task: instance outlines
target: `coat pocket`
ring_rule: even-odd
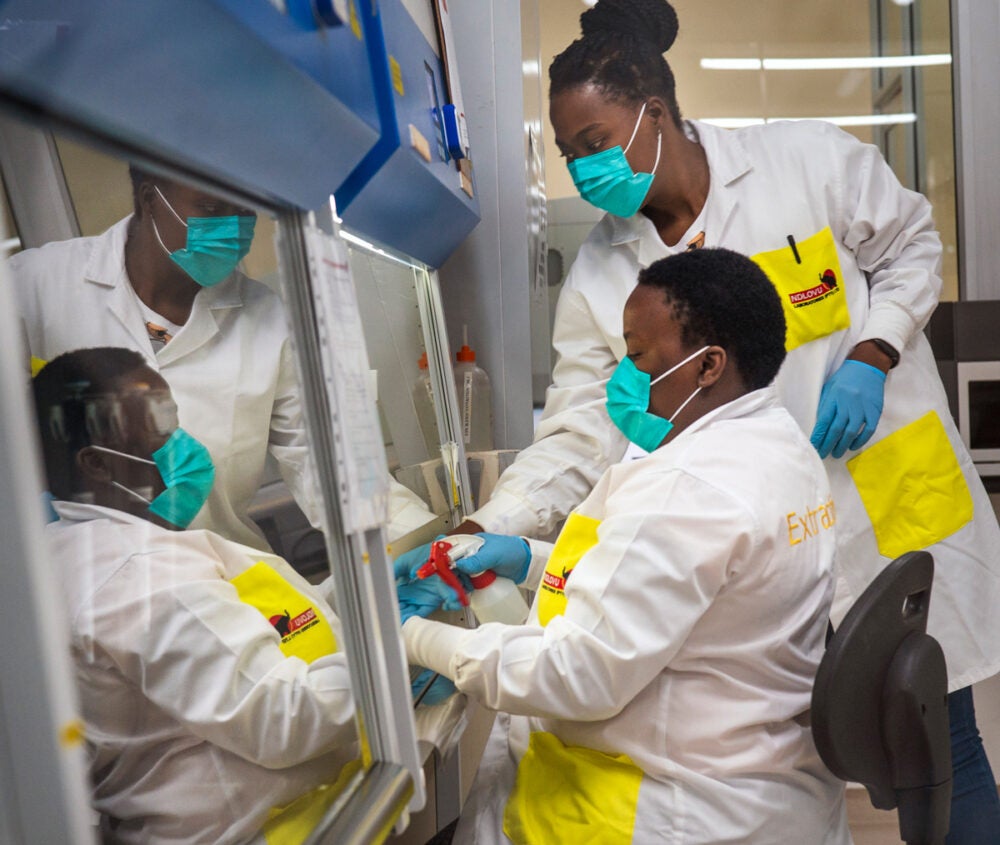
[[[517,845],[552,845],[556,843],[587,843],[591,845],[628,845],[632,842],[640,788],[643,778],[643,772],[625,755],[609,755],[589,748],[564,745],[555,735],[544,732],[532,732],[528,749],[519,766],[515,784],[504,812],[504,833]]]
[[[930,411],[852,458],[846,463],[872,525],[880,554],[891,559],[909,551],[925,549],[955,533],[971,521],[974,513],[973,499],[943,424],[935,411]]]
[[[851,323],[838,254],[831,229],[827,227],[795,245],[750,256],[766,273],[780,295],[786,321],[786,350],[790,351],[809,342],[847,328]]]

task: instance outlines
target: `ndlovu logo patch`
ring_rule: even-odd
[[[810,288],[790,293],[789,298],[792,307],[799,308],[819,302],[836,293],[839,289],[837,277],[833,269],[826,269],[819,277],[819,283]]]
[[[270,624],[279,632],[283,644],[317,624],[319,620],[314,609],[310,607],[293,618],[287,610],[281,615],[274,615],[269,618]]]

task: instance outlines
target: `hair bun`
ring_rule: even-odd
[[[674,43],[678,30],[678,19],[675,10],[667,0],[600,0],[594,7],[582,13],[580,20],[583,37],[594,36],[599,34],[624,36],[653,44],[659,53],[665,53]]]

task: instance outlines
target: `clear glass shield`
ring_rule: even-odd
[[[15,229],[5,261],[18,306],[26,369],[32,368],[30,407],[41,447],[46,489],[28,493],[44,502],[44,539],[70,629],[71,653],[90,769],[91,801],[104,836],[194,837],[208,841],[303,842],[364,766],[344,634],[329,580],[322,498],[302,409],[300,384],[276,260],[274,212],[173,177],[130,169],[127,162],[37,130],[19,136],[57,153],[44,171],[10,173],[10,164],[31,150],[6,147],[3,184]],[[61,222],[37,209],[59,194],[67,197]],[[47,240],[56,223],[80,237]]]

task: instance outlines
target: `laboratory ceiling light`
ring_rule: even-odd
[[[701,58],[700,65],[703,69],[718,70],[768,70],[865,69],[927,66],[952,64],[951,54],[927,54],[910,56],[833,57],[823,58]]]
[[[725,117],[715,118],[699,118],[701,122],[727,128],[740,128],[748,126],[781,121],[818,120],[832,123],[839,126],[853,127],[905,124],[915,123],[917,119],[916,113],[895,113],[875,115],[852,115],[820,117],[729,118]]]

